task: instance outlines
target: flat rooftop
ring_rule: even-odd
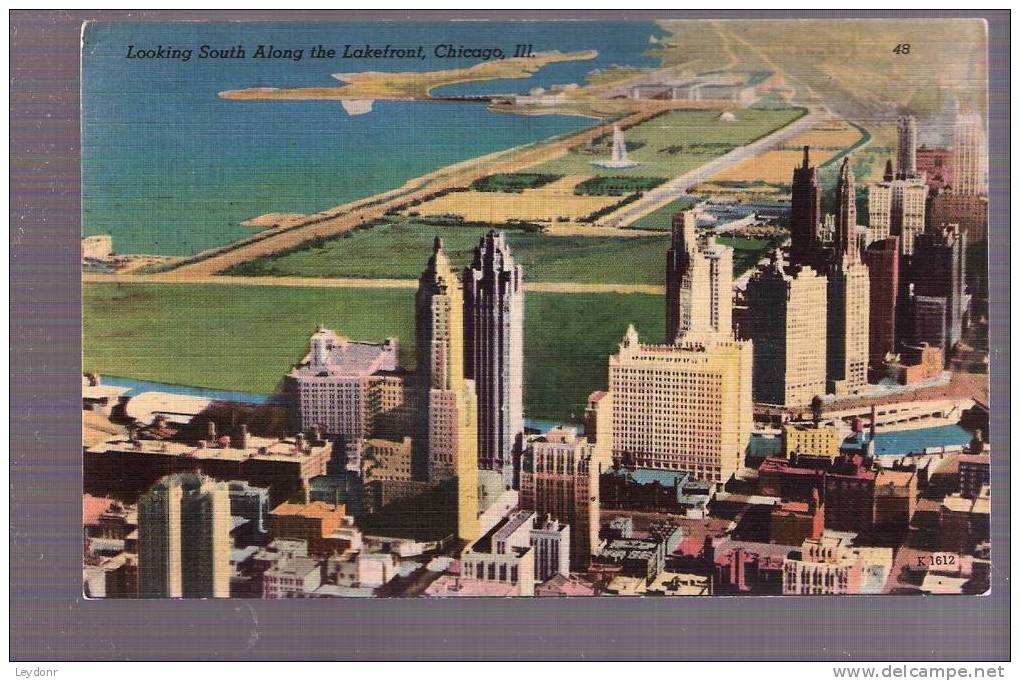
[[[86,449],[86,454],[101,454],[111,452],[133,453],[139,456],[151,455],[188,457],[202,459],[214,459],[239,462],[250,459],[266,461],[299,461],[332,449],[332,443],[309,447],[304,451],[299,450],[295,438],[278,439],[249,436],[249,445],[246,449],[209,445],[204,446],[167,440],[137,440],[133,442],[126,436],[116,436]]]
[[[271,514],[277,516],[284,516],[326,519],[344,515],[346,507],[342,504],[338,505],[331,504],[321,501],[314,501],[307,504],[301,504],[286,502],[271,510]]]

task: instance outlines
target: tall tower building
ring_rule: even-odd
[[[685,334],[715,333],[732,334],[732,296],[733,276],[732,249],[715,243],[714,237],[709,237],[704,247],[698,244],[695,230],[696,218],[693,211],[683,211],[674,216],[671,248],[667,251],[666,294],[666,343],[672,343]]]
[[[917,177],[916,153],[917,141],[916,121],[913,116],[899,116],[897,123],[896,179],[905,179]]]
[[[752,422],[752,342],[734,340],[732,334],[683,335],[674,345],[641,345],[635,328],[631,325],[619,347],[618,353],[609,358],[609,394],[611,398],[612,457],[628,464],[663,470],[685,471],[696,479],[720,482],[727,480],[739,469],[750,441]]]
[[[803,146],[803,165],[794,169],[792,188],[790,221],[791,237],[791,263],[797,265],[811,263],[818,242],[817,233],[821,217],[820,191],[817,168],[810,166],[809,146]]]
[[[727,336],[732,335],[733,267],[733,249],[716,243],[715,236],[709,235],[701,252],[708,262],[709,275],[710,311],[710,327],[714,332]]]
[[[473,263],[465,270],[464,279],[466,377],[474,381],[478,399],[478,465],[480,469],[502,471],[507,486],[514,484],[514,452],[523,442],[523,377],[524,359],[523,336],[524,300],[522,267],[515,264],[504,234],[493,230],[486,234],[475,249]]]
[[[710,299],[708,263],[701,255],[698,247],[696,233],[696,217],[693,211],[684,211],[674,215],[671,246],[667,252],[666,289],[666,343],[673,343],[680,336],[693,330],[704,332],[710,328]]]
[[[884,180],[871,185],[868,192],[869,214],[868,243],[894,236],[899,237],[901,253],[908,256],[913,253],[914,238],[925,230],[926,207],[929,188],[921,178],[894,179],[891,162],[887,162]]]
[[[954,133],[952,165],[953,171],[953,193],[963,196],[987,195],[987,148],[983,120],[978,113],[964,113],[957,117]]]
[[[141,497],[138,504],[139,558],[139,596],[145,598],[225,598],[230,596],[230,531],[232,527],[228,484],[198,474],[180,473],[163,478]]]
[[[478,506],[477,403],[473,382],[464,378],[463,292],[461,284],[443,248],[442,241],[436,237],[432,255],[420,279],[416,299],[417,378],[420,391],[414,474],[435,481],[457,478],[458,536],[469,541],[476,538],[478,527]]]
[[[896,350],[896,323],[898,303],[900,274],[899,269],[899,249],[897,236],[888,238],[872,242],[864,252],[863,257],[869,272],[869,365],[876,376],[882,373],[886,355]]]
[[[910,280],[915,298],[940,298],[945,300],[945,320],[946,338],[942,345],[947,357],[951,349],[962,337],[963,320],[967,307],[967,298],[965,294],[966,273],[965,269],[966,235],[957,225],[949,225],[938,231],[931,231],[918,237],[916,250],[910,265]],[[937,339],[917,337],[914,342],[931,342]]]
[[[867,372],[869,355],[870,297],[870,279],[868,267],[857,257],[847,252],[831,267],[827,275],[828,282],[827,349],[827,391],[838,395],[858,393],[867,386]]]
[[[750,337],[753,341],[753,397],[756,402],[788,406],[808,405],[814,396],[824,394],[826,387],[827,281],[810,267],[784,266],[775,258],[770,266],[756,273],[749,281],[746,292],[749,314]]]
[[[575,428],[555,428],[542,435],[530,438],[522,458],[520,498],[519,508],[536,511],[539,516],[549,515],[569,525],[571,538],[570,561],[572,571],[584,571],[588,566],[593,552],[598,545],[600,500],[599,491],[600,474],[611,462],[608,456],[602,456],[597,445],[578,435]]]
[[[850,162],[850,157],[848,156],[843,159],[837,184],[837,213],[835,223],[834,240],[834,250],[837,256],[846,253],[852,253],[859,254],[860,247],[857,241],[857,223],[855,179]]]

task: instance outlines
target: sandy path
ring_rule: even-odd
[[[170,272],[157,274],[114,274],[84,273],[82,279],[84,283],[155,284],[253,286],[328,288],[390,288],[415,289],[418,285],[417,279],[370,279],[348,278],[284,277],[245,277],[187,274]],[[664,286],[632,284],[605,284],[562,282],[527,282],[525,286],[525,291],[559,293],[635,293],[660,295],[664,293]]]

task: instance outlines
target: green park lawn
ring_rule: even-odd
[[[307,352],[308,337],[320,322],[351,339],[377,341],[393,335],[401,340],[401,363],[411,368],[414,362],[413,289],[366,289],[158,284],[92,284],[83,285],[83,370],[136,379],[265,394],[277,391],[284,373]],[[588,393],[606,387],[608,354],[614,352],[629,323],[634,323],[645,340],[660,341],[664,330],[662,296],[637,294],[527,294],[525,320],[526,355],[525,398],[527,416],[555,420],[580,419]]]
[[[232,268],[225,274],[251,276],[339,277],[364,278],[418,278],[430,254],[434,237],[442,236],[445,248],[456,266],[465,267],[470,264],[475,246],[489,228],[474,226],[426,225],[409,221],[394,221],[351,232],[344,236],[316,243],[285,255],[264,257]],[[568,282],[663,285],[666,251],[670,245],[667,236],[615,237],[561,237],[515,229],[506,229],[511,249],[516,261],[523,266],[526,280],[538,282]]]
[[[645,215],[625,227],[629,229],[638,229],[670,232],[672,228],[672,221],[675,214],[696,204],[699,199],[695,196],[684,195]]]
[[[489,227],[424,225],[414,222],[396,221],[381,224],[315,243],[284,255],[269,256],[238,265],[225,273],[230,275],[252,276],[407,279],[417,279],[426,264],[435,235],[442,236],[446,250],[455,265],[465,267],[470,264],[474,248]],[[506,232],[515,259],[524,269],[526,281],[656,285],[664,285],[665,258],[669,245],[669,229],[657,236],[609,237],[552,236],[509,228]],[[735,274],[739,274],[763,256],[770,247],[770,241],[725,237],[718,241],[734,247]]]
[[[770,240],[725,235],[716,237],[716,242],[734,248],[733,259],[734,276],[738,277],[752,267],[764,257],[766,253],[783,242],[787,237],[777,237]]]
[[[630,175],[675,178],[739,146],[745,145],[792,122],[804,114],[804,110],[797,108],[773,109],[739,109],[731,109],[738,120],[731,122],[719,121],[720,111],[680,110],[660,115],[627,129],[625,133],[629,149],[628,156],[643,165],[626,171],[598,168],[592,165],[593,161],[608,157],[608,144],[605,138],[571,151],[563,157],[528,169],[529,172],[569,175],[619,175],[625,172]]]

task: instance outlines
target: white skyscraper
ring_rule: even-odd
[[[982,117],[975,113],[965,113],[957,117],[954,134],[952,167],[953,175],[953,189],[955,194],[964,196],[987,195],[987,147]]]
[[[887,164],[883,181],[869,185],[868,200],[869,223],[867,240],[869,244],[892,236],[899,236],[901,252],[908,255],[913,253],[915,237],[924,232],[928,187],[921,178],[894,179],[891,162]]]
[[[667,251],[666,298],[666,342],[673,342],[682,335],[712,332],[727,336],[732,333],[732,296],[733,278],[732,249],[714,242],[714,237],[709,237],[704,245],[698,245],[695,228],[696,219],[693,211],[680,212],[674,217],[671,248]]]

